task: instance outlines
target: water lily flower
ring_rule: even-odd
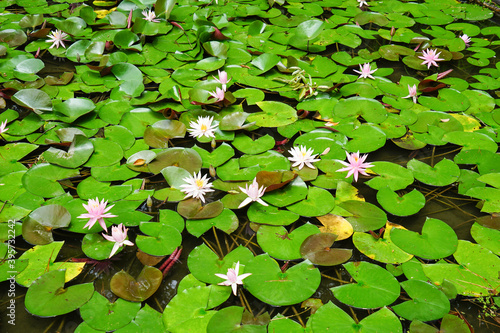
[[[197,174],[195,173],[191,176],[181,179],[187,183],[180,186],[182,192],[186,193],[185,199],[191,197],[200,199],[204,204],[205,202],[204,195],[208,192],[213,192],[214,190],[210,188],[213,186],[208,180],[207,175],[201,176],[201,171]]]
[[[356,70],[353,71],[361,75],[358,78],[358,79],[363,78],[367,78],[376,79],[370,74],[372,74],[378,70],[379,69],[371,69],[371,64],[369,63],[362,64],[364,65],[359,64],[360,68],[360,71]]]
[[[7,121],[6,119],[5,121],[0,124],[0,136],[3,132],[4,134],[8,129],[7,127],[6,129]]]
[[[210,95],[217,100],[215,101],[218,102],[225,100],[225,94],[224,90],[218,87],[217,87],[215,92],[210,92]]]
[[[433,49],[427,49],[422,52],[423,54],[422,56],[418,56],[418,58],[425,60],[420,64],[423,65],[427,64],[429,70],[432,65],[438,67],[437,61],[441,61],[445,59],[438,58],[441,52],[438,52],[436,55],[437,49],[431,50]]]
[[[52,48],[59,48],[59,46],[65,47],[64,41],[69,41],[65,38],[69,36],[67,33],[60,31],[62,30],[57,29],[56,31],[52,31],[48,37],[50,40],[45,41],[53,44],[49,47]]]
[[[107,232],[107,228],[103,218],[107,218],[118,217],[110,213],[106,213],[115,205],[112,205],[106,208],[108,202],[103,199],[100,203],[98,198],[94,199],[89,199],[87,205],[83,203],[83,207],[87,210],[88,213],[82,214],[77,218],[90,218],[84,228],[92,228],[94,224],[98,221],[102,228]]]
[[[469,44],[471,41],[470,37],[466,34],[463,35],[459,37],[464,41],[464,42],[467,47],[469,46]]]
[[[266,188],[262,185],[259,190],[259,185],[256,180],[256,178],[255,177],[251,185],[245,184],[245,188],[239,187],[240,190],[248,196],[237,208],[241,208],[247,205],[252,202],[256,201],[265,206],[269,205],[261,199],[265,192]]]
[[[158,19],[156,19],[156,15],[154,11],[152,9],[146,10],[146,9],[142,11],[143,19],[150,22],[154,22],[156,23],[161,21]]]
[[[235,269],[229,268],[227,274],[228,275],[220,274],[214,274],[217,276],[221,278],[227,280],[217,284],[219,285],[230,286],[232,287],[233,294],[236,296],[237,294],[237,285],[242,285],[243,281],[242,280],[251,275],[253,274],[251,273],[247,273],[239,275],[239,260],[236,264]]]
[[[218,79],[213,76],[213,77],[216,81],[222,85],[222,90],[225,92],[227,88],[227,83],[231,81],[231,79],[228,80],[227,72],[218,70],[218,74],[219,78]]]
[[[338,161],[347,167],[339,169],[338,168],[337,172],[349,171],[345,178],[347,178],[354,174],[354,180],[357,181],[359,172],[360,173],[367,176],[369,175],[365,172],[366,168],[375,166],[369,163],[364,163],[368,155],[367,154],[360,156],[359,152],[350,154],[346,152],[348,163],[343,161]]]
[[[121,223],[117,226],[113,226],[112,229],[112,236],[108,235],[102,234],[103,237],[109,241],[116,243],[114,244],[111,252],[109,258],[110,258],[116,253],[119,248],[125,245],[132,246],[134,245],[131,241],[127,240],[127,233],[128,229]]]
[[[369,6],[367,2],[365,1],[367,0],[357,0],[359,4],[359,7],[362,7],[364,5]]]
[[[288,151],[293,156],[288,158],[289,160],[293,162],[292,167],[298,166],[298,169],[301,170],[305,164],[309,168],[315,169],[314,165],[311,163],[316,162],[321,160],[314,158],[318,155],[316,154],[313,155],[313,149],[311,148],[307,149],[306,147],[301,145],[300,147],[294,147]]]
[[[412,98],[414,103],[417,103],[417,86],[416,84],[412,86],[408,85],[409,95],[401,98]]]
[[[215,138],[215,134],[214,133],[218,126],[217,124],[212,124],[214,118],[209,116],[205,117],[199,116],[196,122],[191,120],[190,124],[190,128],[188,130],[193,138],[194,137],[199,138],[203,136]]]

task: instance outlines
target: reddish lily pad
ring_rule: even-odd
[[[147,299],[154,294],[159,287],[163,278],[162,272],[157,268],[149,266],[144,266],[144,267],[136,279],[123,270],[115,274],[110,281],[110,287],[112,292],[118,296],[126,300],[136,302],[141,302]],[[106,330],[109,330],[113,328],[107,327]],[[83,312],[81,317],[84,317]]]
[[[324,266],[332,266],[342,264],[351,258],[352,254],[352,249],[347,249],[333,248],[332,246],[337,237],[335,234],[320,232],[322,233],[314,234],[305,239],[300,248],[300,252],[303,258],[309,260],[314,264]]]

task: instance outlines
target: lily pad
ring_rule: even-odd
[[[136,239],[136,244],[140,250],[151,255],[158,256],[164,256],[172,253],[177,247],[181,245],[182,237],[178,229],[162,223],[150,222],[140,222],[140,230],[148,236],[138,235]]]
[[[414,181],[414,179],[411,171],[397,164],[383,161],[379,162],[371,162],[375,166],[369,169],[379,175],[379,177],[375,177],[367,181],[365,184],[377,190],[381,190],[382,188],[389,187],[392,191],[396,191],[401,190],[412,184]]]
[[[94,291],[93,283],[89,283],[74,285],[64,289],[65,277],[65,270],[60,270],[54,270],[46,273],[34,281],[30,286],[26,294],[25,301],[26,309],[32,314],[43,317],[51,317],[68,313],[73,311],[79,308],[90,300]]]
[[[70,224],[71,216],[67,210],[67,209],[60,205],[47,205],[38,208],[32,212],[30,214],[23,222],[22,226],[23,232],[23,238],[29,243],[37,245],[44,245],[53,242],[52,230],[58,228],[66,227]]]
[[[293,212],[299,214],[303,216],[321,216],[326,214],[330,212],[335,206],[335,201],[333,197],[330,192],[324,189],[317,187],[311,186],[308,188],[307,197],[303,200],[286,207]]]
[[[324,266],[332,266],[341,264],[349,260],[352,255],[352,249],[347,249],[333,248],[332,246],[337,237],[335,234],[321,232],[307,237],[300,247],[300,252],[303,258],[309,260],[314,264]]]
[[[144,266],[136,279],[123,270],[117,273],[111,278],[110,285],[111,291],[116,295],[123,299],[135,302],[141,302],[152,296],[157,290],[162,282],[163,276],[162,272],[157,268],[149,266]],[[112,330],[109,326],[106,330]]]
[[[296,110],[286,104],[280,102],[270,101],[263,101],[256,103],[263,112],[252,113],[247,119],[248,122],[255,122],[256,125],[260,127],[275,127],[284,126],[290,124],[298,120]]]
[[[225,233],[230,234],[236,230],[239,224],[238,216],[230,209],[224,208],[220,214],[214,217],[194,220],[186,220],[186,228],[190,234],[194,235],[195,237],[199,237],[212,227],[214,227],[225,232]]]
[[[374,205],[367,202],[355,200],[350,200],[342,202],[338,205],[342,208],[351,214],[351,216],[346,217],[347,221],[353,226],[354,231],[361,232],[378,229],[382,227],[386,224],[387,218],[386,214],[380,209]]]
[[[407,193],[402,196],[400,196],[395,192],[388,188],[381,188],[377,193],[377,200],[382,207],[388,212],[394,215],[399,216],[407,216],[412,215],[417,213],[425,206],[426,200],[422,193],[415,189]]]
[[[456,164],[452,161],[447,159],[443,159],[439,162],[433,167],[423,162],[419,161],[415,159],[413,159],[408,162],[407,168],[412,171],[415,178],[420,181],[426,184],[436,186],[445,186],[453,183],[457,181],[460,175],[460,170]]]
[[[290,224],[298,220],[300,216],[299,215],[287,210],[282,210],[270,205],[268,206],[264,206],[258,203],[251,204],[247,211],[247,215],[250,222],[263,224],[270,225],[281,225],[285,226]]]

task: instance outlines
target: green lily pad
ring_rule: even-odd
[[[415,189],[401,196],[387,187],[380,189],[377,193],[377,200],[382,207],[388,212],[394,215],[399,216],[407,216],[415,214],[419,212],[425,205],[426,201],[425,197],[422,193]]]
[[[237,149],[245,154],[257,154],[262,153],[268,150],[273,148],[275,145],[275,141],[270,135],[266,135],[255,140],[253,140],[244,134],[238,134],[233,141],[233,146]]]
[[[418,100],[420,104],[429,108],[433,110],[440,111],[453,111],[458,112],[467,110],[471,104],[469,100],[465,95],[454,89],[449,88],[439,89],[438,97],[420,96]]]
[[[225,232],[225,233],[230,234],[236,230],[239,226],[239,222],[238,218],[234,212],[230,209],[224,208],[221,213],[217,216],[210,218],[191,220],[186,220],[186,228],[188,232],[196,237],[200,237],[202,235],[212,227],[214,227]]]
[[[483,200],[483,204],[481,208],[481,212],[494,213],[500,211],[500,189],[493,188],[487,187],[475,187],[468,190],[465,195],[469,196]]]
[[[256,125],[260,127],[275,127],[284,126],[290,124],[298,120],[296,110],[286,104],[280,102],[270,101],[263,101],[256,103],[263,112],[255,112],[248,116],[247,121],[250,122],[255,122]]]
[[[269,225],[281,225],[285,226],[291,224],[299,219],[300,215],[287,210],[281,210],[276,207],[270,205],[268,206],[264,206],[258,203],[252,203],[247,211],[248,220],[254,223],[259,223]]]
[[[252,274],[245,279],[244,283],[248,291],[253,295],[262,301],[275,306],[282,306],[294,304],[301,302],[312,296],[319,286],[321,278],[319,270],[306,260],[282,272],[279,267],[277,262],[266,254],[263,254],[255,257],[246,264],[245,271]]]
[[[140,250],[151,255],[158,256],[164,256],[172,253],[177,247],[181,245],[182,237],[178,229],[171,226],[160,223],[152,222],[140,222],[140,230],[148,236],[138,235],[136,238],[136,244]]]
[[[332,302],[328,302],[328,303],[320,307],[310,318],[307,324],[313,331],[325,332],[329,331],[350,333],[363,332],[380,332],[384,331],[398,333],[403,332],[402,325],[400,321],[394,313],[385,307],[374,313],[366,317],[357,323],[346,313]],[[335,317],[335,321],[331,319]]]
[[[91,233],[85,235],[82,241],[82,250],[87,257],[92,258],[96,260],[104,260],[109,258],[112,250],[115,243],[111,242],[104,238],[101,234],[97,233]],[[120,247],[116,253],[122,252],[123,248],[124,247]]]
[[[68,169],[46,163],[42,163],[33,166],[24,174],[22,179],[23,185],[26,189],[28,191],[32,193],[46,198],[50,198],[64,194],[65,192],[59,181],[61,180],[79,175],[78,169]]]
[[[229,268],[234,268],[235,263],[240,262],[240,269],[239,274],[248,273],[247,269],[241,270],[253,257],[253,255],[249,249],[243,246],[239,246],[227,254],[221,259],[218,255],[211,250],[204,243],[191,251],[188,257],[187,265],[192,275],[199,280],[206,283],[215,284],[222,282],[223,280],[214,274],[227,274]]]
[[[107,201],[112,202],[120,200],[131,194],[132,190],[132,185],[119,185],[111,186],[111,183],[98,182],[95,178],[91,177],[87,177],[77,185],[77,192],[80,198],[84,200],[93,199],[98,197]]]
[[[257,241],[263,250],[263,251],[268,253],[271,257],[282,260],[293,260],[302,258],[301,250],[301,246],[305,239],[312,235],[320,232],[318,228],[315,225],[307,223],[289,232],[284,227],[278,226],[271,226],[261,225],[257,231]]]
[[[184,148],[177,147],[173,148],[168,148],[158,153],[156,157],[153,161],[149,163],[149,168],[150,172],[156,174],[160,173],[163,168],[174,165],[187,170],[191,174],[199,172],[201,168],[202,164],[202,160],[200,155],[193,149],[189,148]]]
[[[83,166],[90,167],[102,167],[109,166],[118,162],[123,158],[123,150],[120,145],[110,140],[102,138],[92,138],[90,140],[94,147],[94,152],[88,161]]]
[[[85,305],[80,308],[80,314],[83,320],[91,327],[95,330],[106,331],[114,330],[124,326],[131,322],[141,308],[141,304],[127,301],[122,299],[118,299],[114,302],[110,302],[106,297],[102,296],[99,292],[95,291],[92,297]]]
[[[498,275],[498,268],[500,264],[500,258],[488,249],[478,244],[463,240],[459,240],[457,249],[454,255],[455,259],[458,263],[484,279],[492,286],[496,286],[500,285],[500,279]]]
[[[183,138],[186,133],[186,126],[182,122],[175,120],[162,120],[155,123],[151,126],[147,127],[144,133],[144,137],[145,143],[154,148],[168,148],[169,144],[169,140],[173,138]]]
[[[333,114],[341,118],[348,118],[354,116],[362,116],[367,122],[374,123],[380,123],[384,121],[387,117],[387,112],[382,104],[376,100],[362,97],[352,97],[341,101],[335,105],[333,110]]]
[[[29,260],[28,267],[22,272],[17,275],[16,282],[22,286],[29,287],[36,279],[44,274],[48,271],[52,271],[58,269],[65,269],[65,281],[67,282],[71,280],[81,273],[86,263],[59,262],[55,263],[56,258],[64,243],[65,242],[53,242],[46,245],[37,245],[22,254],[19,259],[23,260],[25,259]]]
[[[387,218],[386,214],[379,208],[374,205],[367,202],[355,200],[349,200],[343,202],[339,204],[340,208],[345,210],[351,214],[351,216],[346,217],[347,221],[353,226],[353,230],[359,232],[363,232],[371,230],[375,230],[382,227],[386,224]]]
[[[177,207],[177,211],[179,214],[187,219],[195,220],[204,219],[208,219],[216,217],[223,212],[224,206],[221,201],[215,201],[202,206],[201,201],[197,199],[190,198],[185,200],[180,201]]]
[[[61,114],[60,119],[66,122],[71,123],[80,117],[94,110],[96,105],[89,99],[85,98],[71,98],[61,103],[55,103],[53,106],[53,111]]]
[[[222,143],[221,145],[211,152],[206,151],[206,150],[195,145],[192,149],[196,151],[201,156],[202,162],[202,168],[209,168],[210,166],[217,167],[223,164],[229,160],[235,154],[234,150],[230,145],[226,143]]]
[[[443,159],[439,162],[433,167],[423,162],[421,162],[415,159],[411,159],[407,164],[407,168],[412,171],[415,178],[423,183],[430,185],[437,186],[445,186],[453,183],[457,181],[460,175],[460,170],[456,164],[452,161],[447,159]]]
[[[343,265],[357,283],[355,284],[348,284],[331,288],[335,297],[343,303],[359,308],[376,308],[392,304],[400,296],[400,289],[399,284],[395,277],[386,270],[377,265],[366,262],[350,262]]]
[[[394,243],[404,251],[419,257],[427,259],[438,259],[446,257],[454,253],[457,249],[458,239],[453,229],[445,223],[437,219],[428,218],[424,224],[422,231],[422,235],[412,231],[402,229],[394,228],[391,231],[391,238]]]
[[[67,152],[56,148],[51,147],[46,151],[42,155],[47,162],[61,166],[69,168],[75,168],[85,163],[90,157],[94,151],[94,147],[90,141],[86,137],[82,135],[75,135]]]
[[[288,206],[287,205],[287,209],[297,214],[310,217],[313,216],[321,216],[326,214],[330,212],[335,206],[335,201],[333,197],[330,192],[324,189],[318,187],[310,186],[307,193],[307,197],[301,201]]]
[[[355,247],[362,253],[371,259],[384,263],[399,264],[406,262],[414,256],[402,250],[392,242],[390,234],[391,229],[395,227],[391,223],[387,223],[383,237],[377,238],[370,234],[357,232],[353,234],[353,242]]]
[[[401,285],[412,300],[393,306],[393,310],[399,315],[409,320],[415,320],[428,321],[440,319],[450,311],[450,303],[445,294],[433,285],[424,281],[416,280],[409,280],[401,282]]]
[[[379,177],[375,177],[365,182],[365,184],[377,190],[387,187],[394,191],[402,190],[413,183],[414,179],[411,171],[397,164],[383,161],[379,162],[370,162],[375,166],[369,169],[379,175]]]
[[[500,230],[491,229],[476,222],[471,228],[470,232],[475,241],[485,248],[489,249],[491,251],[497,255],[500,255]]]
[[[66,227],[70,224],[71,216],[67,210],[67,209],[60,205],[47,205],[38,208],[30,213],[30,214],[23,222],[22,226],[23,238],[31,244],[38,245],[43,245],[51,243],[53,241],[52,230],[59,228]]]
[[[26,309],[32,314],[43,317],[50,317],[65,314],[73,311],[79,308],[90,300],[94,291],[93,283],[80,284],[64,288],[65,278],[65,270],[54,270],[46,273],[34,281],[30,286],[26,294],[25,301]]]
[[[123,270],[112,276],[110,283],[110,288],[113,293],[123,299],[134,302],[141,302],[152,296],[157,290],[162,282],[163,276],[162,272],[157,268],[149,266],[144,266],[136,279]],[[113,329],[108,326],[107,330]]]
[[[17,104],[32,110],[36,113],[40,114],[46,111],[52,111],[52,102],[50,96],[46,92],[36,89],[24,89],[17,92],[12,96],[12,100]]]
[[[212,317],[208,323],[206,330],[207,333],[218,333],[231,332],[244,331],[258,333],[267,333],[267,322],[263,323],[255,322],[250,318],[249,324],[245,322],[245,315],[249,312],[244,312],[245,308],[234,306],[230,306],[218,311]],[[253,317],[251,314],[248,316]]]
[[[456,131],[447,133],[443,137],[442,139],[454,144],[464,146],[463,150],[479,149],[484,150],[488,150],[492,152],[496,152],[498,148],[497,144],[492,138],[485,134],[481,133]]]

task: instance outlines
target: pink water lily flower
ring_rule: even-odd
[[[237,275],[239,274],[239,260],[236,264],[235,269],[229,268],[227,274],[228,275],[220,274],[214,274],[217,276],[221,278],[227,280],[217,284],[219,285],[230,286],[232,287],[233,294],[236,296],[237,294],[237,285],[242,285],[244,281],[241,281],[252,274],[253,273],[246,273],[241,275]]]
[[[107,218],[118,217],[110,213],[106,213],[115,205],[112,205],[106,208],[108,202],[103,199],[100,203],[98,198],[94,199],[96,200],[90,199],[88,200],[88,204],[83,204],[83,207],[86,209],[88,213],[82,214],[77,218],[90,218],[84,228],[92,228],[94,224],[98,221],[102,228],[107,232],[107,228],[105,222],[103,218]]]
[[[417,103],[417,86],[416,84],[412,86],[408,85],[409,95],[401,98],[412,98],[414,103]]]
[[[347,167],[339,169],[338,168],[337,172],[343,172],[348,171],[346,178],[351,177],[349,176],[354,175],[354,180],[357,181],[358,179],[358,174],[360,173],[367,176],[369,175],[364,171],[368,168],[375,166],[369,163],[364,163],[368,155],[367,154],[360,156],[359,152],[350,154],[346,152],[348,162],[338,161]]]
[[[463,35],[459,37],[464,41],[464,42],[467,47],[468,47],[470,42],[471,42],[471,38],[466,34]]]
[[[422,52],[422,56],[418,56],[418,58],[425,60],[420,64],[422,65],[426,65],[426,63],[429,70],[431,66],[434,66],[439,67],[439,66],[436,61],[441,61],[445,59],[438,58],[441,52],[436,53],[437,49],[431,50],[433,49],[427,49]]]
[[[148,10],[146,9],[142,11],[143,19],[150,22],[154,22],[156,23],[161,21],[158,19],[156,19],[156,15],[154,11],[151,9]]]
[[[109,241],[116,243],[114,244],[111,252],[109,258],[110,258],[116,253],[119,248],[125,245],[132,246],[134,245],[131,241],[127,240],[127,233],[128,229],[121,223],[117,226],[113,226],[112,229],[112,236],[108,235],[102,234],[103,237]]]
[[[231,79],[228,80],[228,77],[227,72],[218,70],[218,74],[219,78],[218,79],[213,76],[213,77],[216,81],[222,85],[222,90],[225,92],[227,89],[227,83],[231,81]]]
[[[371,69],[371,64],[369,63],[362,64],[364,65],[359,64],[360,70],[361,71],[355,70],[353,71],[361,75],[358,78],[358,79],[363,78],[367,78],[376,79],[370,74],[372,74],[378,70],[379,69]]]
[[[208,192],[213,192],[214,190],[210,188],[213,186],[208,180],[207,175],[201,176],[201,170],[198,174],[194,173],[193,175],[182,179],[182,180],[187,183],[180,186],[182,192],[186,193],[185,199],[191,197],[199,199],[204,203],[205,201],[204,195]]]
[[[8,129],[7,127],[6,129],[7,121],[6,119],[5,121],[0,124],[0,136],[3,132],[4,134]]]
[[[255,177],[251,185],[245,184],[245,188],[239,187],[239,188],[243,194],[244,193],[248,196],[237,208],[241,208],[247,205],[252,202],[256,201],[265,206],[269,205],[261,199],[265,192],[266,188],[262,185],[259,190],[259,185],[256,180],[256,178]]]
[[[225,100],[225,94],[224,90],[218,87],[217,87],[215,92],[210,92],[210,95],[217,100],[215,101],[218,102]]]
[[[48,36],[49,40],[45,41],[53,44],[49,47],[52,48],[59,48],[59,46],[65,47],[64,41],[69,41],[65,38],[69,36],[67,33],[60,31],[62,30],[57,29],[56,31],[52,31]]]

